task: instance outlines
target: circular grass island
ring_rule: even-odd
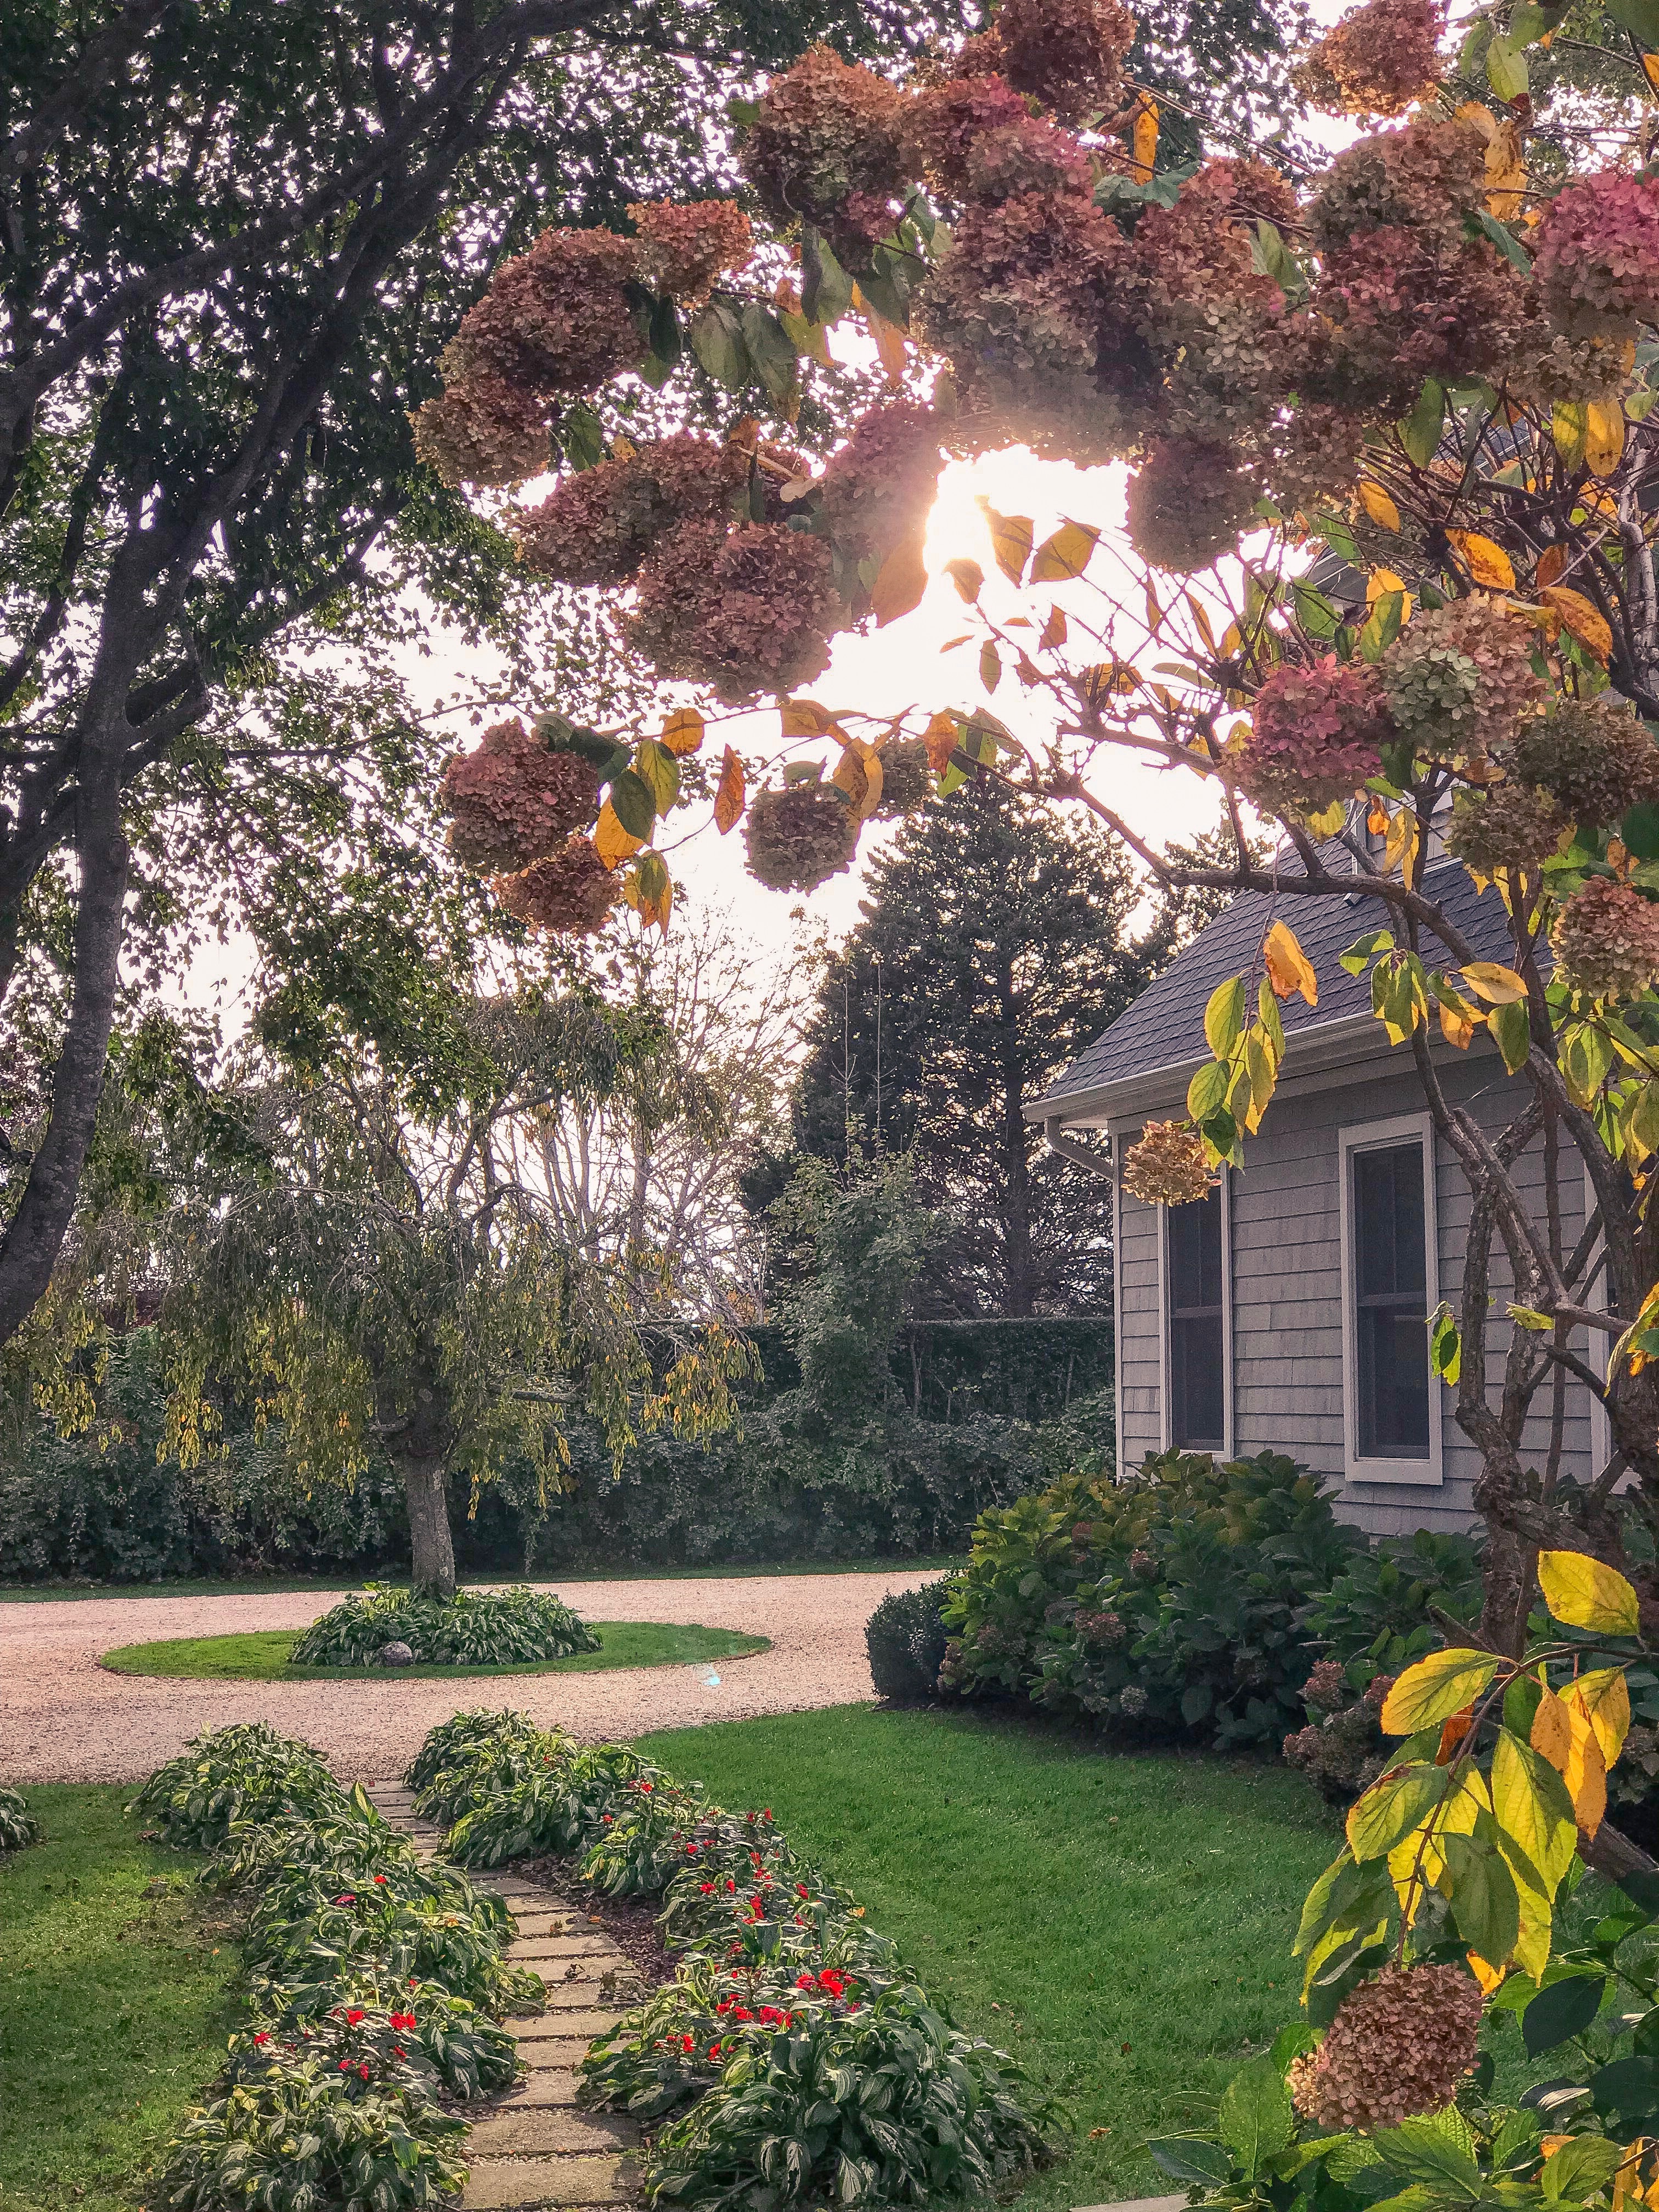
[[[173,1638],[126,1645],[102,1654],[98,1663],[108,1671],[127,1675],[217,1680],[272,1680],[280,1681],[438,1680],[598,1671],[613,1668],[732,1662],[770,1649],[769,1638],[696,1625],[598,1621],[586,1624],[599,1639],[599,1648],[542,1661],[517,1661],[486,1665],[416,1662],[404,1666],[293,1664],[289,1653],[307,1631],[301,1629],[243,1632],[210,1637]]]

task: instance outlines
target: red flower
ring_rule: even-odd
[[[682,2048],[684,2051],[689,2052],[694,2049],[694,2039],[690,2034],[687,2033],[681,2038]]]
[[[642,1780],[636,1785],[642,1793],[649,1794],[653,1790],[654,1785],[650,1782]]]
[[[797,1894],[803,1899],[807,1898],[810,1893],[807,1885],[799,1883],[796,1887]]]
[[[340,1905],[353,1904],[357,1900],[355,1893],[342,1893],[334,1899],[334,1903]]]
[[[713,1893],[715,1885],[709,1881],[704,1881],[700,1883],[699,1887],[701,1893],[708,1894]]]
[[[378,1874],[373,1878],[376,1885],[385,1885],[388,1879],[384,1874]]]
[[[345,2016],[348,2024],[355,2026],[360,2023],[366,2015],[362,2008],[348,2008]]]
[[[814,1978],[809,1971],[798,1977],[796,1985],[800,1990],[811,1991],[814,1986]]]
[[[603,1815],[603,1822],[609,1825],[614,1821],[614,1816],[608,1813]]]
[[[351,2071],[351,2061],[343,2058],[339,2063],[339,2071],[347,2072]]]
[[[370,2069],[367,2060],[360,2063],[358,2069],[361,2078],[366,2081],[369,2079]]]
[[[269,2031],[259,2031],[255,2033],[252,2039],[255,2045],[258,2046],[263,2046],[269,2044],[272,2039]]]
[[[726,1882],[726,1887],[728,1893],[735,1893],[735,1881],[733,1878],[728,1877]]]
[[[411,2012],[392,2012],[389,2016],[391,2027],[398,2031],[413,2029],[416,2025],[416,2016]]]
[[[403,2047],[399,2045],[392,2045],[392,2053],[394,2059],[401,2061],[405,2057],[405,2052]]]
[[[709,2046],[708,2055],[710,2058],[717,2058],[720,2054],[721,2046],[718,2041]]]
[[[687,1845],[687,1856],[695,1856],[699,1848],[697,1843],[694,1842]]]

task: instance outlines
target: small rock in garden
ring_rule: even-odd
[[[405,1642],[392,1640],[380,1646],[375,1654],[375,1663],[383,1667],[394,1668],[406,1667],[413,1663],[414,1654],[410,1646]]]

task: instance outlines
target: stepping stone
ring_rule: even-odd
[[[614,2028],[623,2015],[623,2008],[551,2011],[541,2016],[556,2036],[582,2037],[588,2042]],[[526,2031],[516,2029],[515,2033],[522,2041]]]
[[[636,2192],[627,2160],[620,2158],[577,2155],[521,2160],[482,2159],[473,2162],[462,2201],[462,2212],[507,2212],[507,2209],[543,2206],[586,2206],[632,2202]]]
[[[605,2017],[615,2020],[635,2005],[644,1995],[643,1986],[627,1990],[619,1988],[608,1991],[599,1983],[588,1981],[568,1982],[554,1981],[548,1983],[544,2010],[566,2014],[612,2007]]]
[[[533,1937],[513,1942],[507,1954],[516,1964],[533,1963],[538,1960],[593,1960],[599,1958],[622,1965],[626,1962],[602,1936],[593,1935],[556,1937]]]
[[[559,2021],[562,2016],[553,2015],[545,2019],[511,2024],[509,2029],[526,2058],[538,2051],[551,2065],[575,2070],[586,2057],[592,2039],[591,2036],[571,2036],[560,2033]]]
[[[1131,2200],[1122,2200],[1114,2204],[1075,2208],[1073,2212],[1184,2212],[1188,2200],[1184,2194],[1173,2195]]]
[[[568,2065],[539,2064],[536,2054],[545,2046],[530,2045],[522,2052],[529,2069],[524,2081],[495,2102],[492,2108],[504,2112],[521,2109],[574,2109],[577,2088],[582,2077]]]
[[[637,2142],[637,2127],[617,2116],[592,2114],[569,2109],[528,2107],[474,2122],[468,2140],[468,2155],[512,2157],[580,2152],[613,2153],[634,2148]]]
[[[544,1911],[527,1911],[514,1914],[520,1937],[555,1936],[580,1931],[585,1923],[576,1923],[571,1914],[550,1912]]]

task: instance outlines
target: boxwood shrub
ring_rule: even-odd
[[[942,1607],[954,1588],[956,1577],[947,1577],[907,1591],[890,1592],[878,1605],[866,1625],[866,1644],[872,1680],[878,1694],[896,1705],[925,1704],[939,1693],[939,1674],[945,1658],[949,1633],[942,1616]]]
[[[295,1641],[289,1654],[292,1663],[311,1666],[367,1667],[389,1642],[406,1644],[418,1663],[477,1666],[532,1663],[599,1650],[601,1641],[573,1609],[551,1595],[521,1587],[499,1591],[461,1589],[446,1601],[428,1592],[371,1584],[325,1613]]]
[[[421,1807],[453,1820],[447,1848],[480,1863],[547,1850],[575,1859],[580,1877],[608,1893],[660,1895],[663,1940],[682,1957],[674,1978],[592,2045],[583,2063],[583,2100],[661,2125],[643,2172],[652,2204],[719,2204],[731,2212],[781,2212],[786,2206],[982,2199],[1042,2159],[1047,2111],[1024,2108],[1022,2072],[1009,2056],[958,2031],[845,1891],[796,1855],[766,1811],[732,1814],[706,1802],[701,1784],[678,1781],[620,1746],[585,1750],[515,1716],[463,1715],[431,1733],[408,1773]]]

